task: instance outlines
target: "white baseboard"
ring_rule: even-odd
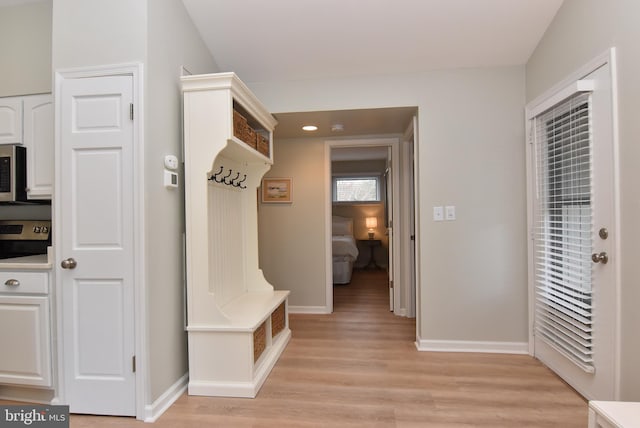
[[[144,422],[151,423],[155,422],[186,390],[188,384],[189,374],[187,372],[171,386],[157,399],[151,404],[145,406],[145,413]]]
[[[468,352],[491,353],[520,354],[529,354],[528,342],[495,342],[473,341],[457,341],[435,340],[423,340],[419,339],[415,341],[416,347],[419,351],[444,352]]]
[[[327,314],[331,313],[326,306],[296,306],[288,305],[288,312],[291,314]]]

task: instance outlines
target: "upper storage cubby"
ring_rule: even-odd
[[[250,114],[246,110],[241,104],[234,100],[233,103],[233,136],[246,144],[267,158],[271,159],[271,143],[272,133],[267,129]]]
[[[198,92],[204,92],[208,94],[197,107],[185,104],[185,116],[190,114],[189,108],[196,108],[203,114],[218,112],[223,119],[221,123],[220,135],[221,139],[227,142],[226,147],[220,148],[219,155],[228,158],[253,163],[265,163],[272,164],[272,150],[273,130],[277,122],[259,102],[242,81],[233,73],[219,73],[215,74],[187,76],[182,78],[183,91],[190,94],[193,102],[197,103]],[[226,107],[220,111],[221,104]],[[211,97],[212,91],[217,94]]]

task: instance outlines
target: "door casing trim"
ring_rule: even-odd
[[[148,371],[146,311],[145,253],[144,236],[145,225],[144,194],[144,72],[142,63],[127,63],[56,70],[54,74],[55,130],[55,171],[59,170],[60,161],[61,125],[61,100],[55,95],[60,94],[64,80],[114,76],[131,76],[133,81],[133,100],[135,111],[133,123],[133,162],[135,166],[133,175],[134,247],[134,315],[136,370],[135,392],[136,400],[136,418],[143,420],[145,416],[145,404],[150,396],[150,386],[148,380]],[[67,402],[64,378],[64,357],[61,342],[64,331],[59,311],[62,306],[62,294],[54,291],[55,311],[55,326],[58,345],[56,353],[57,360],[54,364],[57,369],[57,393],[56,402],[63,404]],[[55,174],[53,202],[53,219],[61,218],[62,203],[55,195],[55,189],[60,189],[61,181],[59,174]],[[55,274],[63,255],[55,252],[53,271],[56,291],[62,286]],[[53,249],[61,238],[59,229],[53,228]]]

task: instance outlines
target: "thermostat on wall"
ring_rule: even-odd
[[[177,188],[178,186],[178,174],[176,173],[171,171],[165,170],[164,173],[164,186],[168,188]]]
[[[172,171],[177,169],[178,167],[178,160],[176,156],[174,155],[166,155],[164,159],[164,167]]]

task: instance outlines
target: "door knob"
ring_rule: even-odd
[[[595,263],[599,263],[606,264],[608,261],[608,256],[606,252],[599,252],[601,253],[596,253],[592,254],[592,261]]]
[[[61,267],[64,269],[73,269],[77,266],[77,262],[73,258],[69,258],[64,260],[61,262]]]

